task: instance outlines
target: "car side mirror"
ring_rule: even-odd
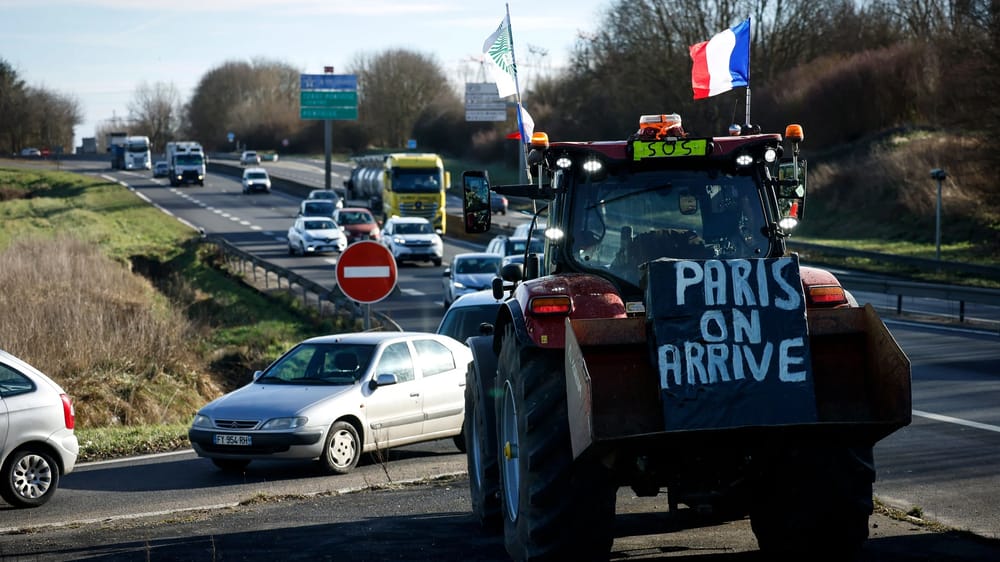
[[[379,387],[397,384],[398,380],[396,374],[386,373],[381,373],[369,382],[369,388],[374,391]]]

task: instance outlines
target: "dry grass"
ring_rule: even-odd
[[[204,403],[205,397],[217,393],[208,379],[198,376],[202,361],[191,351],[196,330],[186,318],[170,306],[145,279],[105,256],[97,246],[64,236],[52,238],[27,238],[14,240],[0,255],[0,310],[0,334],[4,334],[0,345],[53,377],[73,394],[80,426],[89,427],[187,421],[191,413]]]
[[[796,236],[884,241],[886,253],[895,253],[889,246],[903,242],[923,244],[923,257],[934,257],[937,184],[929,175],[931,168],[943,168],[950,175],[942,184],[942,258],[946,260],[995,265],[1000,255],[1000,196],[996,187],[995,174],[991,174],[982,158],[983,151],[988,149],[988,142],[976,136],[912,131],[888,136],[877,142],[861,144],[854,151],[834,156],[817,158],[821,163],[810,168],[809,191],[802,230]]]

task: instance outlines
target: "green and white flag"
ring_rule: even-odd
[[[516,69],[511,39],[509,16],[505,16],[497,30],[488,37],[483,46],[484,55],[491,77],[497,85],[498,93],[501,98],[509,96],[517,93],[516,78]]]

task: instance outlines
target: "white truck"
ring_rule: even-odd
[[[151,144],[148,136],[128,136],[125,141],[124,145],[123,164],[123,169],[128,170],[144,169],[147,170],[152,170]]]
[[[172,186],[178,186],[184,184],[197,184],[203,187],[206,174],[206,158],[202,146],[197,141],[176,141],[166,143],[166,156],[168,164],[170,182]]]

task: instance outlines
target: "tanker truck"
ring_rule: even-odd
[[[408,153],[393,153],[353,158],[356,165],[349,179],[344,181],[348,199],[363,199],[381,223],[393,216],[414,216],[428,219],[440,235],[446,230],[445,209],[445,192],[450,186],[450,172],[445,170],[441,157],[436,154]]]
[[[798,151],[804,136],[800,125],[787,126],[784,136],[739,123],[722,136],[687,136],[678,114],[641,115],[638,128],[623,140],[550,143],[545,133],[534,133],[527,156],[532,183],[521,185],[491,185],[485,171],[463,172],[463,222],[468,232],[487,232],[491,222],[489,191],[532,199],[545,221],[543,254],[525,254],[523,264],[507,264],[493,283],[493,295],[502,301],[494,322],[468,341],[474,358],[467,371],[465,433],[472,511],[485,528],[502,532],[507,552],[515,560],[574,560],[607,558],[614,538],[616,490],[624,485],[640,496],[665,495],[664,509],[720,521],[748,518],[764,558],[851,560],[863,548],[873,507],[874,443],[911,422],[910,363],[870,304],[861,307],[830,272],[803,264],[786,247],[786,239],[804,216],[807,168]]]

